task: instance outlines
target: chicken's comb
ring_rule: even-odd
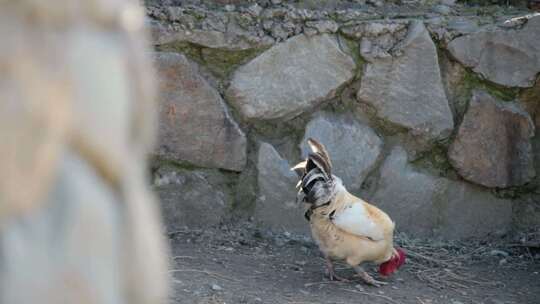
[[[313,152],[316,153],[320,154],[324,159],[328,165],[328,166],[331,170],[332,166],[332,165],[329,154],[324,145],[320,143],[316,140],[312,138],[308,138],[307,142]]]

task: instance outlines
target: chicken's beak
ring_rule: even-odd
[[[306,161],[302,161],[290,169],[290,170],[295,172],[298,176],[300,179],[305,173]],[[299,183],[300,185],[300,182]]]

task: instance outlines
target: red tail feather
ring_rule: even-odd
[[[405,262],[406,261],[406,257],[405,253],[401,248],[397,248],[396,250],[398,254],[386,262],[381,264],[379,268],[379,273],[384,276],[387,276],[391,274],[401,267]]]

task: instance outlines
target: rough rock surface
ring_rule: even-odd
[[[518,229],[527,231],[531,229],[531,227],[540,227],[540,202],[535,198],[530,197],[522,201],[518,201],[514,202],[514,218],[520,219],[517,221],[515,223]]]
[[[510,231],[512,222],[512,202],[509,200],[497,198],[483,188],[477,186],[462,182],[447,180],[447,186],[439,204],[439,222],[436,229],[437,234],[450,239],[456,239],[472,237],[480,238],[491,234],[497,236]]]
[[[150,21],[150,28],[154,44],[159,45],[174,43],[189,43],[203,47],[228,50],[235,51],[266,48],[272,45],[275,41],[271,38],[266,36],[262,37],[256,37],[249,35],[232,32],[224,32],[216,30],[188,29],[174,28],[158,21]]]
[[[301,34],[274,46],[237,70],[234,74],[229,88],[226,93],[230,102],[239,109],[243,116],[250,119],[268,119],[291,118],[316,105],[335,96],[337,89],[351,79],[354,74],[355,65],[353,60],[341,50],[336,39],[328,34],[309,37]]]
[[[311,28],[315,30],[316,32],[321,34],[326,33],[336,33],[339,27],[338,25],[335,21],[329,20],[320,20],[318,21],[307,21],[305,26],[307,27],[305,28]]]
[[[296,173],[290,170],[290,165],[286,160],[282,159],[274,147],[267,143],[261,143],[259,148],[257,165],[258,169],[258,174],[259,196],[256,202],[255,218],[265,226],[281,231],[285,231],[305,234],[309,234],[309,224],[304,219],[303,215],[304,211],[301,203],[296,203],[296,192],[295,185],[297,181]]]
[[[333,167],[333,173],[341,178],[348,189],[358,189],[368,174],[374,167],[379,156],[383,145],[382,141],[369,126],[359,123],[349,116],[340,116],[327,113],[318,115],[309,122],[300,147],[302,151],[302,158],[306,157],[310,150],[307,144],[307,139],[311,137],[319,141],[325,145],[332,159]]]
[[[460,126],[456,139],[451,145],[449,151],[449,158],[452,164],[465,179],[488,187],[504,187],[521,185],[531,180],[535,176],[532,149],[530,140],[535,131],[532,120],[528,114],[516,104],[500,101],[483,91],[474,91],[469,107]]]
[[[382,167],[380,179],[377,190],[370,198],[370,202],[387,212],[396,223],[397,229],[418,236],[436,236],[455,239],[470,237],[481,237],[493,232],[509,230],[512,217],[512,205],[510,201],[499,199],[487,192],[476,186],[439,177],[435,177],[415,170],[407,161],[407,153],[400,147],[395,147]]]
[[[213,161],[208,152],[214,144],[209,140],[187,152],[192,159],[172,158],[199,167],[236,168],[241,174],[225,173],[227,188],[234,201],[232,212],[236,215],[252,216],[256,208],[266,207],[257,177],[260,172],[257,157],[260,142],[269,142],[279,151],[275,163],[300,157],[298,149],[307,136],[331,138],[335,145],[350,148],[346,154],[338,148],[332,153],[336,171],[352,191],[383,194],[385,189],[377,189],[384,153],[371,135],[362,137],[358,133],[372,134],[374,129],[385,147],[402,146],[413,165],[398,176],[409,176],[416,182],[392,181],[393,190],[383,197],[391,203],[402,193],[413,196],[409,205],[417,206],[420,218],[427,218],[417,228],[421,235],[452,235],[450,224],[468,227],[452,237],[466,235],[475,229],[486,231],[457,220],[465,215],[449,219],[447,204],[455,204],[479,218],[501,217],[493,211],[507,212],[507,204],[497,209],[487,202],[499,202],[484,188],[469,180],[452,181],[438,176],[457,180],[457,172],[451,168],[446,149],[449,133],[453,139],[467,111],[472,89],[483,89],[506,100],[516,97],[539,126],[538,85],[525,89],[501,87],[482,68],[505,80],[536,73],[537,34],[532,30],[539,17],[528,15],[524,8],[500,6],[472,6],[450,0],[400,5],[391,1],[257,1],[249,3],[237,0],[219,1],[151,1],[146,1],[149,29],[153,31],[155,48],[160,51],[181,53],[198,64],[200,76],[206,79],[218,101],[199,107],[209,112],[227,113],[226,106],[234,107],[233,114],[248,138],[244,149],[251,153],[243,168],[238,167],[239,159],[245,159],[245,152],[232,153],[240,145],[218,143],[222,158]],[[534,177],[522,186],[491,190],[495,195],[514,197],[514,227],[539,227],[524,200],[538,201],[538,182]],[[207,118],[197,109],[198,117],[188,125],[171,125],[171,131],[182,133],[216,132],[212,125],[219,126],[232,121],[229,115]],[[465,45],[463,51],[475,66],[469,65],[446,50],[439,52],[437,47],[446,48],[453,42]],[[300,212],[272,227],[279,229],[304,224]],[[161,121],[177,114],[177,106],[161,114]],[[353,130],[358,123],[361,130],[340,137],[340,130]],[[414,224],[411,216],[402,221],[409,229]],[[234,138],[238,137],[237,127],[228,127]],[[531,139],[535,156],[536,149],[537,136]],[[187,145],[172,145],[174,149],[188,149]],[[502,62],[488,62],[501,54]],[[173,80],[170,87],[178,86],[179,81]],[[278,176],[288,176],[289,172],[282,171]],[[529,60],[525,68],[520,60]],[[201,168],[187,170],[206,172]],[[371,146],[355,142],[371,142]],[[218,95],[227,99],[225,104]],[[506,220],[508,212],[501,216]],[[481,44],[482,50],[474,49]]]
[[[180,230],[186,227],[193,228],[197,228],[214,226],[220,223],[231,203],[228,195],[225,189],[225,178],[217,172],[180,170],[168,167],[160,167],[154,174],[154,188],[160,199],[163,216],[168,231],[173,231]]]
[[[188,60],[184,55],[171,53],[158,53],[156,57],[159,79],[161,97],[159,109],[160,115],[159,138],[159,146],[157,154],[165,158],[180,161],[186,161],[200,166],[221,168],[240,172],[244,167],[246,162],[246,139],[244,133],[229,114],[225,104],[217,91],[208,84],[206,80],[201,77],[195,65]]]
[[[406,37],[392,48],[394,54],[383,56],[384,52],[376,51],[377,56],[368,57],[370,61],[365,67],[360,88],[357,94],[358,100],[373,107],[378,117],[389,122],[409,129],[412,134],[421,136],[428,139],[440,139],[448,136],[453,128],[452,114],[442,84],[436,48],[422,22],[412,22],[409,26]],[[361,53],[375,53],[371,40],[363,40],[361,46]]]
[[[529,19],[522,29],[501,29],[489,31],[482,31],[472,34],[456,38],[448,44],[448,49],[453,56],[464,65],[472,68],[475,72],[479,73],[492,82],[502,85],[512,87],[531,87],[534,83],[537,75],[540,71],[540,58],[538,54],[540,51],[540,16],[536,16]]]
[[[417,235],[425,236],[430,234],[436,225],[437,221],[437,207],[433,199],[434,194],[443,190],[445,185],[444,180],[415,171],[407,162],[407,154],[402,148],[398,147],[393,149],[390,155],[385,161],[381,169],[380,178],[376,191],[369,202],[379,207],[390,215],[395,222],[398,230]]]
[[[449,56],[442,56],[438,59],[440,60],[441,75],[449,105],[452,111],[455,122],[463,118],[464,113],[466,110],[470,96],[470,92],[468,88],[468,85],[465,79],[467,71],[462,65],[449,58]]]

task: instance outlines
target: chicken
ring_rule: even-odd
[[[348,192],[339,178],[331,173],[332,165],[327,151],[323,145],[310,138],[308,143],[312,151],[305,160],[293,168],[301,178],[297,186],[299,190],[299,197],[310,206],[305,215],[310,224],[312,235],[326,259],[328,277],[332,280],[348,281],[335,274],[332,259],[343,260],[353,268],[361,279],[369,285],[379,286],[387,283],[373,279],[360,265],[365,262],[373,262],[379,265],[379,273],[383,276],[388,276],[404,264],[405,260],[405,253],[402,249],[393,247],[393,235],[395,224],[385,212],[355,196]]]

